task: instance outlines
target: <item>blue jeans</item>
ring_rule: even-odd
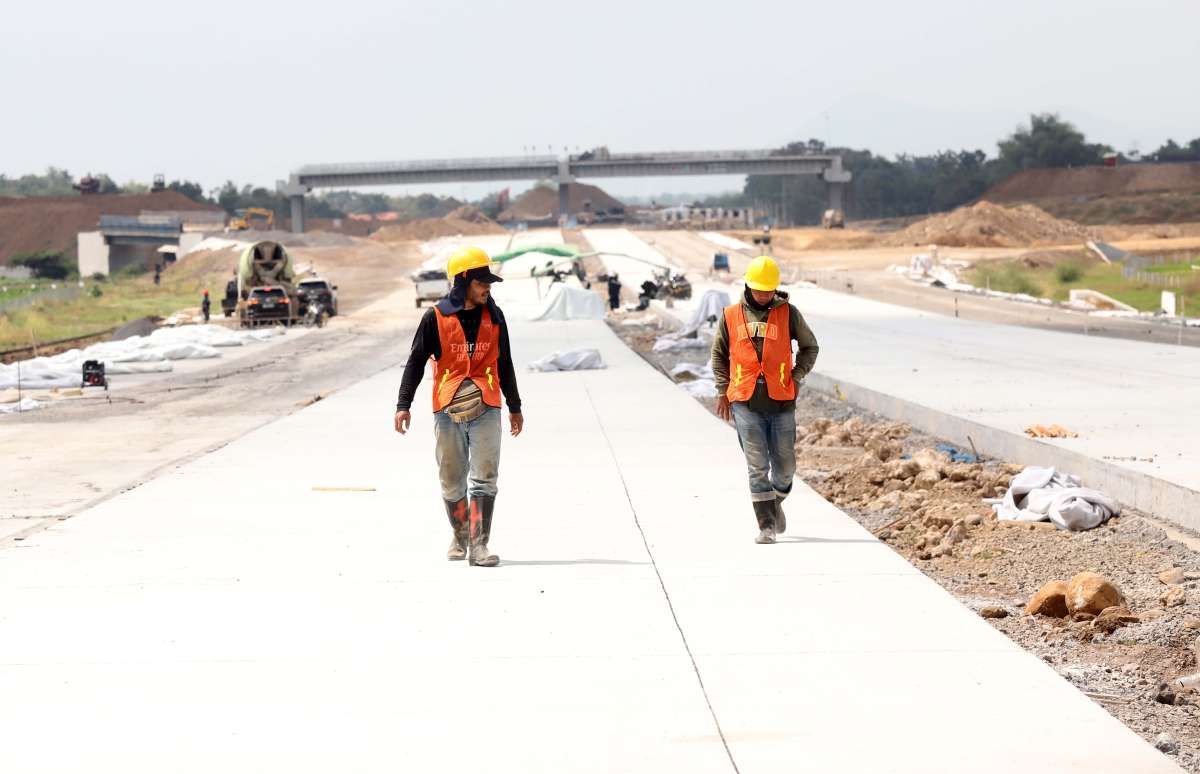
[[[731,408],[740,441],[746,460],[752,501],[764,501],[784,498],[791,492],[796,465],[795,446],[796,434],[795,412],[787,411],[776,414],[767,414],[751,411],[745,402],[733,402]]]
[[[488,407],[480,416],[468,422],[456,423],[443,411],[434,414],[435,448],[443,499],[450,502],[457,502],[470,494],[472,498],[480,496],[496,497],[501,438],[501,412],[499,408]]]

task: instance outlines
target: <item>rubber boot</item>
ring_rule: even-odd
[[[777,534],[783,534],[786,530],[786,516],[783,510],[782,505],[785,497],[776,493],[775,504],[775,530]]]
[[[468,560],[471,566],[494,567],[499,563],[499,557],[489,552],[488,548],[495,498],[487,496],[476,496],[471,499],[469,519],[470,523],[470,544]]]
[[[457,501],[444,501],[448,518],[453,531],[452,541],[447,552],[447,559],[452,561],[465,559],[467,554],[468,530],[468,511],[467,502],[465,498]]]
[[[770,544],[775,542],[776,531],[775,527],[776,503],[774,499],[771,500],[754,501],[753,506],[760,531],[755,543],[764,544]]]

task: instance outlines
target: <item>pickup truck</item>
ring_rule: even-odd
[[[415,304],[417,308],[421,307],[423,301],[436,302],[449,293],[450,285],[445,271],[439,270],[424,270],[416,272],[411,275],[416,289],[416,295]]]

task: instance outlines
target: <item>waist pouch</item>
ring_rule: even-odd
[[[453,404],[445,409],[447,416],[455,423],[463,423],[471,421],[482,415],[488,407],[479,396],[475,398]]]

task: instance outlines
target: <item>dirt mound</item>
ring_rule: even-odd
[[[939,245],[961,247],[1017,247],[1079,243],[1095,238],[1092,231],[1074,222],[1056,218],[1038,207],[1027,204],[1008,207],[982,201],[977,204],[927,218],[884,238],[880,243],[885,246]]]
[[[512,202],[497,218],[498,222],[521,221],[556,221],[558,210],[558,192],[557,187],[535,186]],[[589,210],[594,213],[616,209],[623,210],[625,205],[598,187],[580,183],[570,183],[568,187],[568,211],[572,213],[584,212]]]
[[[1031,169],[1022,171],[995,185],[982,196],[984,200],[996,202],[1016,202],[1058,197],[1109,196],[1171,191],[1200,191],[1200,163],[1174,163],[1170,164],[1133,164],[1114,167],[1093,166],[1069,169]]]
[[[447,236],[505,233],[504,229],[495,222],[487,218],[478,208],[468,205],[455,210],[443,218],[421,219],[381,228],[372,235],[371,239],[382,242],[391,243],[418,240],[422,241]]]
[[[0,197],[0,265],[6,264],[14,254],[46,250],[63,252],[71,258],[75,258],[78,232],[96,230],[101,215],[135,216],[144,211],[220,210],[215,207],[195,202],[173,190],[155,193],[130,195],[120,194],[56,197]]]

